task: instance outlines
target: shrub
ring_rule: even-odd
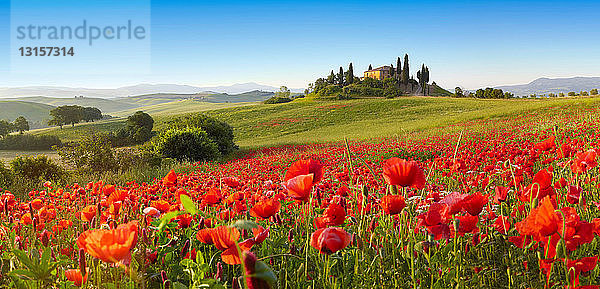
[[[91,132],[83,137],[78,143],[72,143],[58,149],[58,153],[62,161],[79,170],[87,170],[95,172],[114,170],[118,169],[118,163],[112,148],[109,135],[95,132]]]
[[[591,89],[590,91],[590,95],[598,95],[598,90],[596,89]]]
[[[379,88],[375,88],[366,86],[358,85],[353,84],[348,86],[344,87],[344,94],[352,96],[373,97],[381,97],[385,94],[384,93],[383,89]]]
[[[152,117],[148,114],[142,111],[138,111],[132,115],[128,117],[126,126],[118,130],[115,135],[110,135],[110,139],[111,143],[115,146],[123,146],[133,144],[141,144],[151,139],[153,135],[152,130],[154,125],[154,121]]]
[[[292,100],[292,99],[288,97],[284,97],[274,96],[264,101],[265,104],[275,104],[291,102]]]
[[[188,128],[195,128],[203,130],[207,135],[210,140],[216,144],[220,153],[224,155],[231,153],[238,148],[233,141],[234,139],[233,128],[228,124],[215,118],[199,113],[176,118],[169,123],[169,127],[179,129]]]
[[[5,187],[10,185],[12,182],[13,177],[11,171],[4,166],[4,162],[0,160],[0,190]]]
[[[26,134],[19,134],[17,135],[9,135],[4,138],[0,140],[0,150],[48,150],[55,146],[59,146],[63,144],[58,137],[53,135],[48,135],[38,136]]]
[[[17,176],[32,180],[50,180],[54,181],[61,180],[66,174],[65,170],[46,156],[44,155],[40,155],[36,156],[20,156],[14,159],[10,163],[12,173]]]
[[[219,150],[217,145],[211,140],[206,132],[199,128],[188,127],[183,129],[172,128],[164,132],[155,143],[155,150],[164,157],[173,158],[180,160],[199,161],[203,161],[216,159],[219,155]]]

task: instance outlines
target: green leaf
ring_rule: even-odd
[[[197,214],[197,209],[194,203],[190,197],[184,194],[180,195],[180,200],[186,212],[191,213],[189,214],[193,215]]]
[[[8,274],[16,277],[21,279],[30,280],[35,280],[37,276],[36,275],[36,274],[28,270],[22,269],[17,269],[10,271]]]
[[[204,264],[205,262],[205,260],[201,251],[199,250],[197,251],[196,252],[196,263],[200,265]]]
[[[196,263],[189,259],[184,259],[180,261],[180,265],[183,266],[188,267],[192,266],[196,266]]]
[[[232,226],[237,228],[240,229],[250,230],[258,227],[258,226],[255,222],[248,220],[237,220]]]
[[[165,214],[161,217],[159,226],[158,227],[158,232],[162,232],[162,231],[167,224],[174,218],[180,215],[182,213],[178,211],[172,211],[174,212],[169,212]]]
[[[252,276],[266,281],[270,286],[271,284],[271,288],[277,288],[277,278],[271,268],[267,266],[264,262],[260,261],[257,261],[255,265],[255,272]]]
[[[24,264],[27,268],[31,270],[37,267],[37,266],[34,265],[32,261],[27,255],[25,252],[17,249],[15,249],[14,251],[13,249],[13,254],[17,257],[20,262]]]
[[[172,288],[175,289],[187,289],[188,287],[183,284],[179,282],[175,282],[172,284]]]

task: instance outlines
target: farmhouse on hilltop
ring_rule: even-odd
[[[391,76],[393,67],[389,66],[383,66],[374,69],[368,70],[364,72],[364,78],[371,78],[381,80]]]

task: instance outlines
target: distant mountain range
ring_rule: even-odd
[[[198,87],[186,85],[168,84],[142,84],[111,89],[98,89],[48,86],[15,87],[9,88],[0,88],[0,98],[43,97],[66,98],[72,98],[76,96],[80,96],[98,98],[112,98],[134,96],[156,94],[216,94],[220,93],[233,94],[238,94],[256,91],[276,92],[280,88],[251,82],[226,86],[204,87]],[[302,92],[302,89],[290,89],[294,92]]]
[[[496,87],[505,91],[511,92],[518,96],[522,96],[534,94],[540,95],[552,93],[556,94],[561,93],[567,94],[569,92],[574,91],[572,92],[588,91],[592,89],[600,89],[600,77],[573,77],[571,78],[539,78],[527,84],[519,85],[500,86]]]

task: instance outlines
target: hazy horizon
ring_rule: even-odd
[[[70,73],[60,65],[44,73],[16,73],[10,69],[11,6],[9,0],[0,0],[0,54],[0,87],[49,86],[96,88],[114,88],[145,83],[202,86],[217,86],[251,82],[277,87],[283,85],[293,88],[304,88],[311,82],[353,62],[357,76],[370,64],[374,66],[395,64],[397,57],[409,53],[412,75],[423,62],[431,69],[431,80],[448,89],[458,86],[468,89],[508,85],[525,84],[542,77],[555,78],[599,76],[600,57],[596,48],[600,41],[596,32],[600,26],[596,16],[600,3],[589,1],[481,1],[474,3],[467,1],[380,1],[376,3],[350,3],[335,1],[280,2],[260,1],[252,3],[234,2],[209,4],[156,0],[151,1],[151,30],[150,71],[146,73],[120,73],[129,67],[108,66],[100,59],[90,65],[90,74]],[[383,19],[391,19],[383,28],[378,24]],[[31,6],[31,12],[40,12],[41,7]],[[94,70],[115,72],[94,74]]]

